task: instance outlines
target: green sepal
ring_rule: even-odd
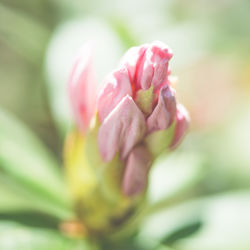
[[[104,163],[101,157],[98,145],[98,131],[101,124],[98,117],[98,115],[96,112],[95,118],[92,120],[91,127],[86,136],[86,145],[84,153],[88,161],[92,168],[97,169]]]
[[[140,90],[137,92],[136,99],[136,103],[143,113],[147,115],[151,114],[153,107],[153,100],[154,98],[153,87],[152,85],[149,89],[145,90]]]
[[[154,132],[150,134],[145,138],[145,142],[149,151],[150,151],[154,158],[155,158],[163,152],[169,149],[169,147],[173,139],[175,128],[175,126],[176,122],[174,121],[169,128],[165,130],[161,130]]]

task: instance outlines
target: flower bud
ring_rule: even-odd
[[[187,130],[189,121],[188,113],[183,106],[177,103],[175,93],[170,81],[169,61],[172,56],[171,50],[161,42],[155,42],[147,44],[132,48],[125,54],[118,67],[105,78],[103,84],[98,93],[93,85],[94,81],[89,48],[84,50],[79,55],[73,68],[69,84],[69,93],[73,111],[78,126],[77,139],[72,141],[69,147],[77,147],[76,150],[65,150],[72,153],[67,158],[66,164],[71,165],[68,172],[72,178],[71,182],[77,200],[84,212],[80,214],[89,228],[96,230],[105,227],[111,227],[112,219],[121,220],[131,208],[136,206],[143,198],[147,188],[148,173],[154,160],[163,152],[176,147],[180,142]],[[82,193],[84,183],[77,185],[78,180],[84,180],[90,176],[91,181]],[[101,202],[103,206],[102,210],[97,206]],[[75,145],[77,141],[83,142]]]
[[[93,71],[92,56],[92,48],[89,43],[83,47],[79,53],[78,57],[76,59],[71,72],[69,81],[68,90],[71,104],[74,116],[77,123],[80,129],[84,132],[87,130],[91,119],[94,114],[96,106],[96,84],[94,75]]]

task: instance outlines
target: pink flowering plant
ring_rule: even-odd
[[[7,222],[0,222],[0,249],[7,250],[12,249],[51,249],[56,250],[137,249],[136,242],[141,223],[147,216],[149,211],[155,211],[155,208],[165,207],[161,203],[151,204],[148,200],[148,188],[150,180],[150,173],[154,163],[160,155],[170,153],[179,145],[187,131],[189,123],[188,111],[177,100],[169,64],[173,54],[169,47],[159,41],[131,48],[125,53],[117,67],[104,78],[102,84],[97,86],[92,56],[93,50],[91,43],[86,44],[77,55],[69,77],[67,91],[76,123],[67,134],[64,145],[63,160],[63,171],[52,155],[27,128],[6,112],[0,111],[0,217]],[[155,243],[146,249],[161,249],[161,244]]]
[[[169,62],[173,55],[171,49],[161,42],[156,41],[150,44],[145,44],[129,49],[122,58],[117,68],[105,77],[99,89],[97,87],[91,54],[91,44],[86,45],[79,54],[75,61],[69,80],[69,96],[76,123],[76,128],[68,137],[66,142],[65,157],[66,171],[71,191],[75,200],[76,211],[89,232],[96,233],[107,233],[122,227],[145,201],[150,170],[155,159],[164,152],[170,152],[180,143],[188,128],[189,118],[187,111],[177,100],[175,90],[173,86],[169,66]]]

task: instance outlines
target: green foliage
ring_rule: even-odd
[[[52,214],[57,217],[64,218],[71,216],[70,201],[66,188],[63,177],[57,162],[36,137],[21,123],[6,112],[0,110],[0,172],[1,186],[6,190],[8,195],[4,195],[0,197],[0,210],[3,209],[8,210],[8,203],[19,203],[26,207],[32,208],[41,211],[45,211]]]
[[[0,222],[0,249],[9,250],[69,250],[84,250],[93,249],[88,246],[88,243],[82,240],[73,240],[66,237],[53,230],[43,229],[37,229],[26,227],[16,223],[10,222]]]
[[[183,225],[180,229],[179,227],[176,231],[174,231],[170,234],[166,236],[167,237],[162,240],[162,243],[168,245],[172,245],[179,240],[184,238],[189,237],[196,232],[201,228],[202,224],[199,220],[198,222],[194,222],[187,225]]]
[[[148,201],[124,229],[124,237],[108,240],[98,239],[102,250],[116,250],[249,250],[250,215],[249,192],[250,185],[249,130],[249,23],[249,0],[231,1],[219,1],[212,5],[209,1],[112,1],[26,0],[18,1],[0,0],[0,105],[16,113],[56,152],[62,149],[53,120],[54,119],[63,136],[72,122],[67,100],[66,86],[71,60],[79,47],[87,40],[97,38],[95,61],[98,81],[116,66],[124,50],[139,43],[160,39],[170,45],[174,53],[172,68],[180,77],[178,94],[191,110],[193,132],[188,135],[181,149],[167,157],[163,155],[152,168],[148,190]],[[56,158],[29,129],[7,112],[0,110],[0,250],[84,250],[96,248],[84,240],[70,239],[59,233],[58,227],[61,222],[74,217],[71,201],[67,191],[60,164],[59,153]],[[171,135],[159,133],[148,140],[155,155],[164,150],[169,143]],[[218,112],[221,103],[225,103],[218,119],[214,114]],[[205,93],[202,97],[196,90],[200,87]],[[47,78],[45,83],[43,67],[45,63]],[[92,148],[97,146],[92,141],[87,141]],[[47,85],[49,102],[44,94]],[[218,101],[214,96],[214,92],[219,93]],[[229,108],[223,96],[229,99]],[[135,232],[130,238],[126,232]],[[207,104],[204,96],[209,96]],[[213,119],[209,120],[209,111]],[[91,148],[87,148],[89,155]]]

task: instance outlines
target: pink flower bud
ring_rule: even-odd
[[[91,151],[96,153],[101,166],[104,162],[112,165],[112,159],[118,159],[120,165],[125,167],[124,172],[121,168],[118,177],[122,172],[122,190],[124,194],[131,196],[141,193],[146,189],[147,184],[148,172],[152,163],[152,158],[155,158],[165,150],[176,147],[183,137],[188,127],[189,117],[187,112],[184,107],[176,102],[175,91],[170,86],[170,71],[168,65],[173,53],[167,46],[160,42],[154,42],[151,44],[147,44],[132,48],[125,54],[118,68],[107,76],[97,96],[93,75],[89,46],[81,52],[73,68],[69,83],[69,92],[74,114],[79,127],[84,133],[88,129],[90,121],[97,112],[99,119],[89,132],[87,136],[93,150]],[[116,153],[119,157],[115,157]]]
[[[164,130],[168,128],[172,123],[175,118],[176,114],[176,103],[175,92],[171,87],[167,86],[166,86],[161,89],[159,96],[158,103],[150,116],[148,117],[147,122],[147,129],[148,133],[155,132],[153,131],[160,130]]]
[[[143,137],[145,133],[146,129],[145,120],[143,115],[134,102],[132,98],[127,95],[122,100],[112,111],[106,118],[101,125],[99,129],[98,138],[99,149],[102,157],[106,162],[111,161],[117,152],[120,151],[121,159],[125,159],[131,150]]]
[[[176,148],[176,146],[180,143],[187,131],[189,125],[190,119],[189,115],[187,111],[183,105],[179,104],[177,106],[176,120],[176,124],[174,136],[173,140],[170,147],[172,149]]]
[[[68,85],[69,95],[74,115],[77,123],[80,129],[84,132],[87,130],[91,119],[95,111],[96,107],[96,84],[94,75],[93,71],[92,58],[92,48],[90,44],[86,44],[81,50],[77,58],[76,59],[71,72]]]
[[[122,187],[123,193],[128,196],[133,196],[142,192],[145,191],[147,185],[148,175],[149,170],[152,163],[152,160],[148,151],[145,146],[141,145],[139,145],[134,148],[129,155],[126,163],[124,177],[123,175]]]

